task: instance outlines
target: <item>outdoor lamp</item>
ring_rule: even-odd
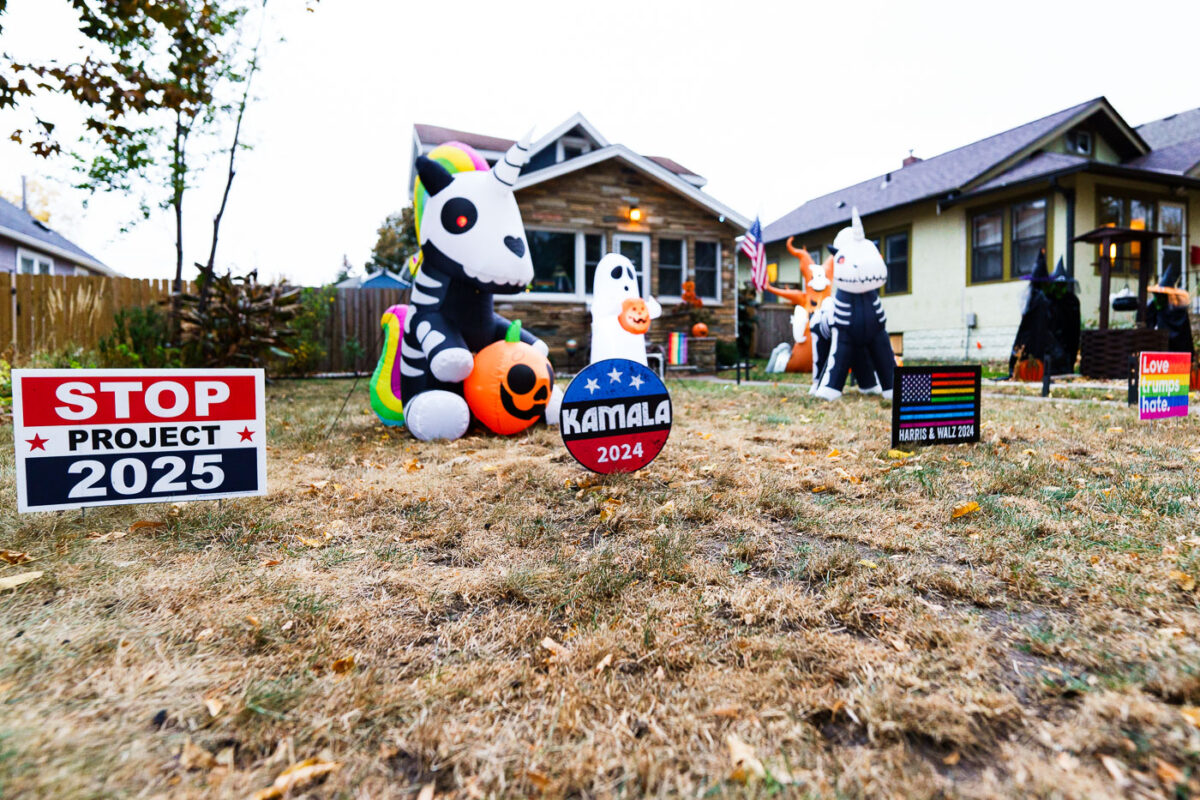
[[[629,211],[629,218],[631,222],[640,222],[642,219],[642,211],[639,206],[633,205]]]

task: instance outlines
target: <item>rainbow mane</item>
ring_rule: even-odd
[[[455,141],[439,144],[426,157],[437,162],[452,174],[473,171],[487,171],[489,167],[487,161],[468,145]],[[422,185],[419,176],[414,179],[413,196],[414,222],[418,241],[420,240],[421,221],[429,194]],[[422,259],[420,252],[409,259],[408,268],[414,277],[420,266]]]
[[[403,403],[400,390],[400,370],[397,361],[400,351],[408,305],[394,305],[385,311],[380,321],[385,333],[385,340],[377,366],[369,382],[370,404],[382,422],[390,426],[400,426],[404,424]]]

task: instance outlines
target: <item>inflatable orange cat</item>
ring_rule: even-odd
[[[806,248],[794,248],[792,238],[788,238],[786,245],[788,251],[799,260],[804,280],[804,290],[779,289],[767,284],[764,289],[794,304],[792,324],[795,341],[791,356],[786,366],[786,372],[813,372],[815,345],[810,323],[813,315],[825,299],[831,296],[834,264],[832,254],[819,269]]]

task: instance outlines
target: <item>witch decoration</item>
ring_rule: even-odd
[[[528,154],[528,136],[512,146],[493,168],[469,146],[452,141],[416,160],[418,178],[414,186],[414,207],[421,249],[409,306],[393,306],[383,318],[388,338],[371,386],[372,404],[385,424],[404,424],[420,440],[461,438],[470,424],[471,412],[463,393],[463,381],[473,372],[475,354],[494,342],[505,341],[511,323],[494,312],[493,295],[522,293],[535,275],[513,187]],[[561,392],[551,381],[537,400],[548,423],[556,424]],[[524,329],[513,328],[515,337],[546,357],[548,345]]]
[[[1158,285],[1147,290],[1151,295],[1146,307],[1145,320],[1147,328],[1166,331],[1168,335],[1168,351],[1193,353],[1194,344],[1188,307],[1190,299],[1186,290],[1177,287],[1181,274],[1179,266],[1171,263],[1163,272]]]
[[[1047,270],[1045,249],[1039,251],[1034,268],[1024,279],[1029,281],[1023,306],[1022,315],[1009,360],[1009,378],[1014,375],[1018,362],[1034,361],[1041,364],[1043,374],[1059,374],[1073,371],[1079,340],[1079,304],[1074,292],[1073,283],[1063,270],[1055,269],[1061,280],[1054,281]]]
[[[891,400],[895,359],[886,329],[886,317],[877,291],[887,282],[887,267],[874,242],[866,238],[857,208],[852,208],[851,226],[840,230],[830,248],[834,259],[832,309],[823,322],[831,337],[828,363],[813,394],[825,400],[837,400],[841,395],[851,368],[861,392],[879,394]]]

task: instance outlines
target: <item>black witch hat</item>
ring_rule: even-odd
[[[1064,259],[1060,256],[1055,269],[1050,277],[1053,282],[1066,282],[1073,279],[1067,274],[1064,263]]]
[[[1034,282],[1048,282],[1052,280],[1047,268],[1046,253],[1044,249],[1040,249],[1038,253],[1036,264],[1031,274],[1027,276],[1022,276],[1022,279]]]
[[[1164,288],[1175,288],[1181,277],[1181,271],[1178,264],[1172,263],[1167,266],[1162,273],[1159,281],[1158,286]]]

